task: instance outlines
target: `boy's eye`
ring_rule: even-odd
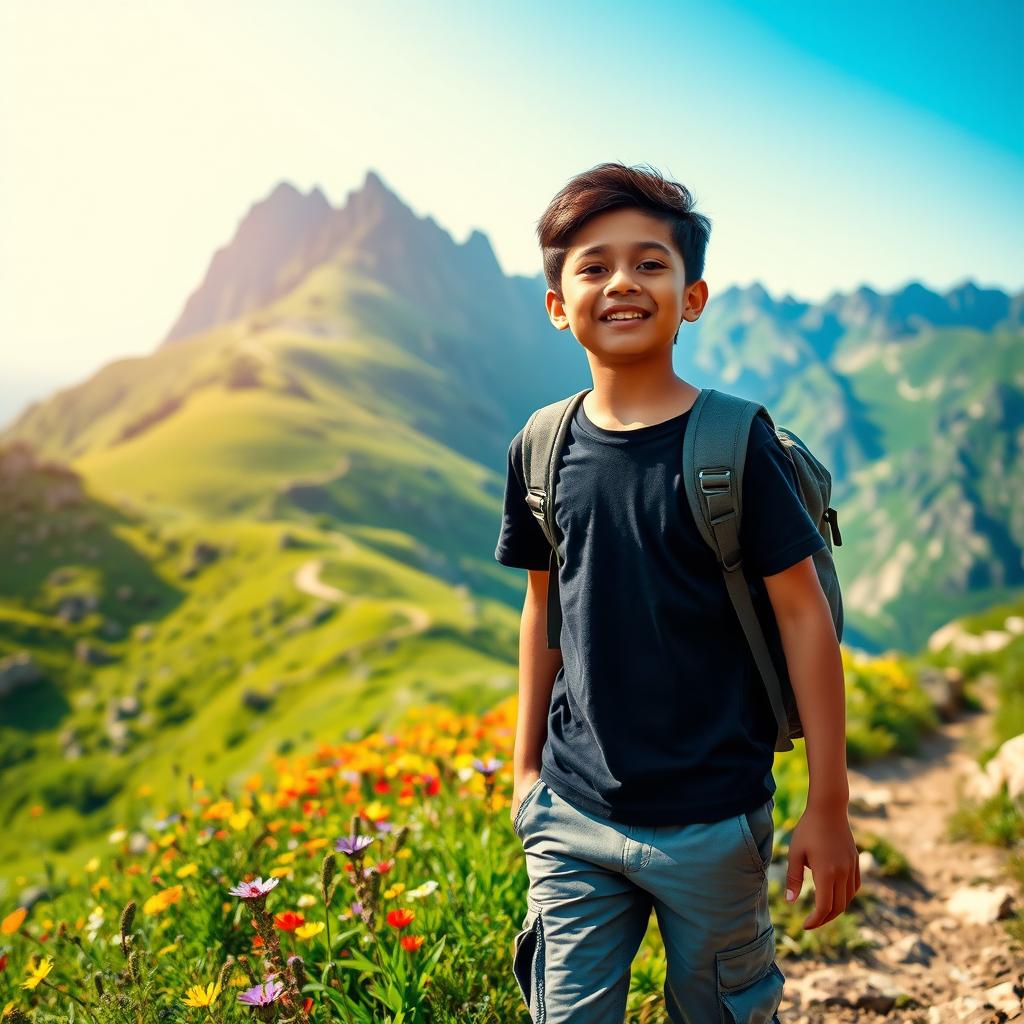
[[[641,267],[649,265],[653,266],[656,269],[662,266],[659,261],[649,260],[640,264]],[[582,269],[580,273],[586,274],[589,270],[596,269],[604,269],[597,265],[591,265]]]

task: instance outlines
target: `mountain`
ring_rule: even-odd
[[[496,595],[492,553],[505,447],[531,410],[591,383],[582,351],[570,336],[553,332],[543,312],[543,277],[504,276],[485,235],[476,230],[460,245],[430,217],[418,217],[371,171],[336,210],[317,188],[305,196],[285,182],[248,210],[232,239],[218,251],[166,337],[149,356],[110,363],[87,380],[27,408],[2,436],[31,442],[42,455],[68,461],[99,493],[128,499],[145,514],[171,509],[183,515],[318,519],[357,528],[377,526],[410,534],[432,552],[438,573]],[[848,598],[848,634],[863,646],[917,646],[935,625],[1020,587],[1024,529],[1005,496],[1020,484],[1020,343],[1024,298],[967,281],[941,294],[915,281],[887,295],[865,285],[812,304],[790,295],[775,299],[760,283],[713,293],[702,317],[680,335],[676,369],[689,380],[753,397],[810,445],[831,471],[844,541],[836,556]]]
[[[241,777],[292,741],[384,727],[404,704],[429,701],[472,710],[513,688],[523,578],[494,562],[508,441],[533,409],[592,383],[582,349],[570,335],[553,331],[543,310],[544,278],[505,275],[479,230],[459,244],[430,217],[419,218],[372,171],[339,209],[284,182],[246,212],[233,238],[217,253],[164,339],[146,356],[113,361],[77,384],[27,406],[0,438],[0,642],[0,823],[21,822],[33,810],[33,845],[17,840],[19,828],[0,830],[0,854],[10,872],[27,869],[43,850],[73,850],[132,817],[133,781],[143,778],[171,788],[184,766],[219,780]],[[770,295],[760,283],[713,294],[701,319],[680,332],[676,371],[700,386],[734,391],[765,404],[778,424],[794,430],[831,470],[843,541],[835,553],[846,606],[845,642],[867,649],[918,649],[940,624],[1021,596],[1024,526],[1017,497],[1024,492],[1023,294],[1009,295],[968,282],[941,294],[914,282],[889,295],[864,287],[814,303]]]

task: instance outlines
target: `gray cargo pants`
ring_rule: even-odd
[[[624,1024],[632,963],[647,929],[653,905],[666,951],[667,969],[664,992],[668,1017],[675,1024],[777,1024],[785,978],[776,961],[774,930],[769,911],[767,881],[774,834],[773,799],[750,811],[714,822],[672,826],[630,826],[603,819],[567,801],[539,778],[524,796],[512,826],[525,850],[529,883],[526,914],[515,940],[512,969],[534,1024]]]

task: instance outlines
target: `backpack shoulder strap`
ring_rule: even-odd
[[[585,388],[572,395],[537,409],[528,420],[523,431],[523,467],[527,504],[541,527],[550,545],[547,615],[548,648],[560,647],[561,611],[558,589],[558,569],[564,561],[561,542],[555,522],[555,490],[560,459],[571,422],[579,404],[591,389]]]
[[[715,554],[722,571],[728,592],[765,685],[778,726],[776,750],[793,749],[781,685],[742,569],[742,553],[739,540],[742,509],[742,477],[751,427],[756,416],[763,416],[774,431],[774,422],[764,405],[712,388],[703,388],[695,401],[683,441],[683,477],[686,495],[698,529]]]

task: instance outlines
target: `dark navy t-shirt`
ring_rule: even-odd
[[[675,825],[715,821],[754,809],[768,800],[776,788],[772,772],[777,727],[766,691],[734,609],[715,555],[698,531],[681,485],[683,433],[691,410],[663,422],[629,430],[609,430],[592,423],[580,402],[570,426],[557,477],[554,518],[565,539],[559,577],[562,663],[554,680],[540,776],[558,795],[602,817],[631,825]],[[825,541],[803,506],[794,469],[778,436],[759,416],[754,420],[743,475],[741,539],[745,575],[777,665],[785,665],[783,650],[762,577],[780,572],[825,546]],[[550,548],[541,528],[524,500],[521,429],[509,446],[503,516],[495,558],[505,566],[547,570]]]

